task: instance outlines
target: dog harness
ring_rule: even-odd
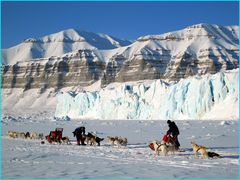
[[[160,144],[156,143],[158,146],[156,150],[157,150],[163,145],[165,144]],[[165,145],[168,147],[166,144]]]
[[[203,146],[199,146],[199,148],[195,151],[198,152],[201,148],[205,148]]]

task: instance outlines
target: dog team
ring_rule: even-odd
[[[175,155],[175,152],[179,151],[180,144],[178,140],[179,130],[175,122],[168,120],[167,123],[169,127],[169,129],[161,141],[154,140],[148,145],[151,150],[155,151],[156,155],[161,155],[159,154],[166,156],[170,152]],[[87,145],[93,146],[97,145],[100,146],[100,142],[104,140],[104,138],[99,138],[96,134],[88,132],[89,133],[85,134],[85,128],[86,127],[82,126],[77,128],[72,132],[74,137],[76,137],[77,145]],[[208,152],[206,147],[202,146],[199,145],[191,141],[191,145],[196,158],[199,153],[203,158],[220,158],[222,157],[218,154],[214,152]],[[35,139],[39,139],[43,140],[43,134],[44,133],[37,134],[39,133],[33,132],[29,132],[23,133],[25,132],[8,131],[7,136],[13,138]],[[125,146],[129,143],[126,137],[113,136],[107,136],[107,141],[108,139],[109,144],[114,145],[121,146]],[[61,136],[60,141],[56,141],[56,142],[61,144],[62,143],[71,144],[69,139],[66,135],[66,137],[62,137],[62,133]],[[52,136],[51,137],[51,133],[55,134],[56,132],[60,132],[55,130],[56,131],[51,131],[49,136],[46,136],[46,138],[50,143],[54,142],[54,139],[59,139]],[[62,132],[62,128],[55,128],[57,129],[61,129],[61,134]],[[45,142],[41,141],[42,145]],[[50,136],[50,141],[49,139]]]
[[[107,136],[108,142],[112,145],[122,146],[126,146],[128,142],[127,138],[125,137],[121,137],[117,136],[113,137],[111,136]]]
[[[101,138],[96,135],[96,134],[88,132],[89,133],[85,134],[85,128],[84,126],[76,128],[73,132],[74,137],[76,137],[77,141],[77,145],[87,145],[93,146],[97,145],[100,146],[100,142],[104,140],[104,138]],[[51,131],[49,135],[47,136],[45,136],[45,138],[48,142],[52,144],[54,143],[65,144],[71,144],[70,141],[69,137],[65,136],[66,137],[62,137],[62,130],[59,133],[58,129],[62,129],[63,128],[56,128],[56,130],[55,131]],[[38,140],[43,140],[44,138],[44,137],[43,133],[29,132],[23,133],[25,132],[8,131],[7,134],[8,137],[13,138],[33,139]],[[108,140],[111,145],[126,146],[128,142],[127,138],[118,137],[118,136],[113,137],[107,136]],[[44,144],[44,141],[42,141],[41,144]]]
[[[15,138],[31,139],[37,139],[35,140],[40,139],[42,140],[44,138],[43,133],[39,133],[39,134],[35,132],[30,132],[32,133],[28,132],[24,133],[24,132],[8,131],[7,134],[8,137]]]
[[[86,145],[87,142],[87,144],[92,145],[96,145],[100,146],[100,142],[104,140],[104,138],[101,138],[96,135],[92,133],[85,134],[85,127],[83,126],[77,128],[72,132],[74,137],[76,137],[77,143],[77,145]],[[127,138],[124,137],[124,138],[116,136],[117,137],[112,137],[108,136],[107,138],[109,142],[111,145],[126,146],[128,142]],[[86,143],[85,142],[86,140]]]

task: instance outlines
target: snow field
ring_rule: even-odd
[[[8,178],[14,177],[17,178],[60,178],[105,178],[109,177],[116,178],[122,178],[126,177],[131,178],[226,178],[234,178],[238,177],[238,154],[237,131],[238,121],[175,121],[179,127],[180,131],[179,141],[184,152],[178,152],[165,157],[161,156],[157,156],[146,146],[154,139],[160,140],[168,128],[165,121],[97,121],[93,120],[81,121],[43,121],[35,116],[24,119],[15,118],[15,121],[11,120],[13,118],[3,119],[2,156],[3,168],[3,177]],[[129,144],[125,147],[110,146],[106,139],[102,142],[100,147],[96,146],[78,146],[73,143],[73,145],[52,145],[47,143],[43,144],[36,140],[13,139],[6,137],[7,130],[43,132],[46,135],[57,127],[64,127],[63,136],[69,136],[72,141],[75,141],[71,133],[76,127],[84,125],[87,132],[95,132],[99,137],[116,136],[123,136],[128,138]],[[207,150],[217,152],[225,158],[220,159],[209,159],[195,158],[190,145],[191,140],[210,149]],[[35,121],[29,122],[33,117]]]

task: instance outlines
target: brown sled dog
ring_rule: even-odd
[[[192,147],[195,154],[195,157],[197,157],[197,154],[200,153],[203,157],[204,158],[208,158],[208,154],[206,150],[206,147],[202,146],[199,145],[193,142],[191,142]]]
[[[223,157],[218,154],[214,152],[207,152],[206,148],[207,150],[207,148],[203,146],[201,146],[193,142],[191,142],[193,150],[195,154],[195,158],[199,152],[203,157],[204,158],[221,158]]]
[[[86,140],[88,145],[90,142],[90,145],[94,145],[98,144],[98,146],[100,146],[100,142],[104,140],[104,138],[97,137],[97,136],[91,133],[88,133],[86,136]]]

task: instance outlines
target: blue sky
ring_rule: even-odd
[[[2,48],[7,48],[15,45],[19,43],[24,39],[31,37],[37,38],[66,29],[73,28],[94,32],[99,32],[108,34],[119,38],[133,40],[142,35],[151,34],[159,34],[180,29],[193,24],[206,23],[224,25],[238,25],[238,2],[2,2]]]

